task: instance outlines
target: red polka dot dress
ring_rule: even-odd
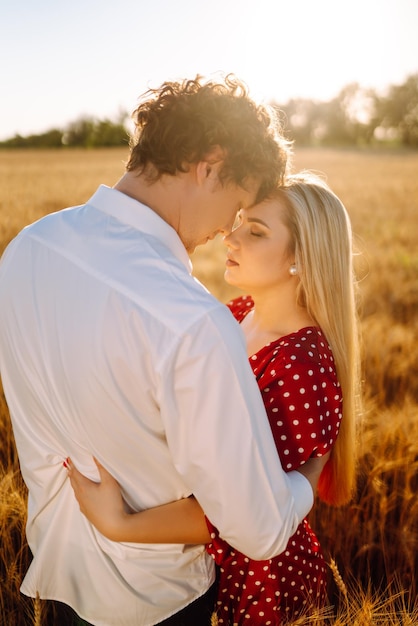
[[[328,452],[337,436],[342,413],[342,399],[331,350],[321,330],[316,327],[307,327],[268,344],[249,359],[259,385],[283,468],[287,471],[297,469],[311,457],[318,457]],[[278,625],[309,611],[314,606],[324,605],[326,596],[326,567],[318,541],[305,518],[290,539],[285,551],[275,558],[263,561],[254,561],[231,547],[219,537],[217,530],[208,522],[212,540],[207,549],[219,567],[219,586],[217,606],[218,624],[225,626],[261,626]],[[253,300],[248,295],[234,300],[228,305],[239,323],[253,307]]]

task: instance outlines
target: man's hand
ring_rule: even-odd
[[[319,478],[322,471],[324,467],[329,459],[330,453],[328,453],[321,457],[311,458],[304,464],[296,470],[306,477],[309,481],[311,485],[314,495],[316,492]]]

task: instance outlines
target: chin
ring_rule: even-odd
[[[224,274],[224,280],[229,286],[234,287],[242,291],[246,291],[245,287],[239,282],[236,280],[234,280],[232,276],[228,275],[228,269]]]
[[[237,286],[235,282],[229,275],[229,273],[227,269],[226,272],[224,274],[224,279],[227,284],[231,286]]]

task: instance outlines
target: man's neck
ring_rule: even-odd
[[[178,191],[178,185],[175,177],[165,177],[153,182],[149,181],[144,174],[138,174],[134,172],[126,172],[118,182],[114,186],[113,188],[147,206],[157,214],[170,225],[174,227],[177,221]]]

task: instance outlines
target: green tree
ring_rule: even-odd
[[[313,143],[319,143],[321,123],[321,103],[306,99],[291,99],[284,106],[273,102],[273,106],[278,110],[287,138],[294,141],[299,145],[309,145]]]
[[[383,97],[376,97],[376,107],[380,121],[380,127],[387,130],[397,129],[399,133],[400,139],[403,145],[413,147],[418,147],[418,73],[408,77],[406,81],[400,85],[394,85],[389,88],[387,96]]]
[[[306,99],[292,99],[285,105],[274,104],[282,113],[286,122],[286,130],[289,138],[294,140],[299,145],[307,144],[322,145],[350,145],[369,144],[373,139],[375,128],[378,124],[375,113],[375,100],[373,91],[364,89],[357,83],[352,83],[341,90],[337,97],[327,102],[318,102]]]
[[[12,138],[0,143],[1,148],[62,148],[62,140],[63,134],[62,130],[56,129],[51,129],[45,133],[37,135],[32,135],[24,137],[18,134]]]
[[[95,125],[91,139],[92,145],[96,147],[99,146],[108,147],[126,145],[129,140],[127,130],[123,123],[113,123],[109,120],[105,119],[106,120],[99,120]]]
[[[63,136],[63,143],[67,146],[75,147],[75,146],[88,148],[101,147],[122,146],[127,144],[129,140],[127,130],[125,126],[126,114],[122,113],[116,123],[108,119],[99,120],[92,117],[81,117],[68,125]]]
[[[376,124],[374,91],[362,88],[358,83],[353,83],[343,88],[336,98],[324,104],[322,112],[322,120],[324,129],[323,136],[323,143],[331,144],[354,145],[370,144],[373,139]]]
[[[66,128],[63,137],[63,141],[64,145],[74,147],[90,147],[92,146],[95,123],[94,117],[81,117],[70,123]]]

